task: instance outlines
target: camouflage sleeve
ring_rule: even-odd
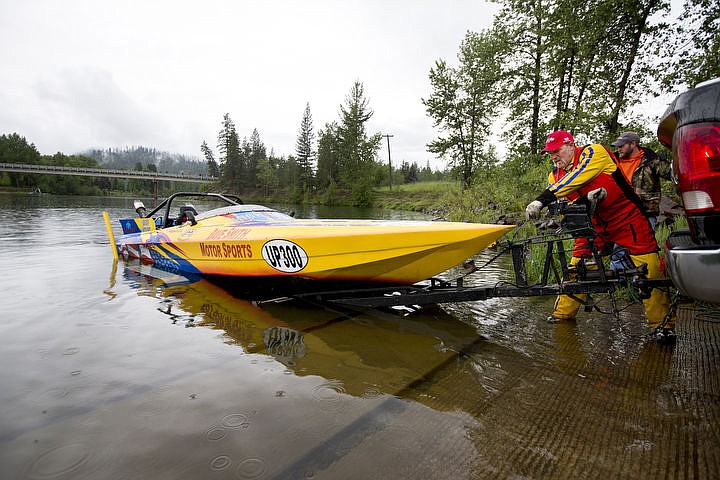
[[[660,177],[667,180],[671,180],[671,164],[669,160],[660,155],[658,155],[655,165],[656,174]]]

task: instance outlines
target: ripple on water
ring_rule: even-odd
[[[210,466],[211,470],[216,471],[221,471],[226,469],[230,467],[232,463],[230,457],[226,455],[220,455],[213,458],[210,462]]]
[[[249,428],[250,423],[246,414],[242,413],[233,413],[227,415],[222,418],[220,422],[222,426],[229,428]]]
[[[339,400],[341,395],[345,393],[345,389],[342,381],[338,380],[329,380],[313,388],[313,399],[320,401],[335,401]]]
[[[69,401],[73,405],[86,401],[90,398],[106,398],[110,395],[116,394],[118,390],[117,384],[105,383],[91,383],[79,382],[75,385],[69,384],[64,386],[54,387],[50,388],[27,397],[26,401],[30,402],[37,405],[41,405],[45,408],[52,409],[56,407],[67,406]]]
[[[260,477],[265,473],[266,467],[264,460],[260,458],[251,457],[253,458],[247,458],[241,461],[240,462],[236,471],[238,478],[248,479],[252,479]]]
[[[321,403],[321,406],[324,410],[337,412],[343,408],[345,389],[344,385],[342,381],[333,379],[316,386],[312,389],[312,396],[314,400]]]
[[[75,443],[54,448],[43,453],[33,462],[29,466],[26,473],[27,477],[33,479],[47,479],[58,478],[74,471],[87,461],[89,454],[89,450],[87,446],[81,443]]]
[[[212,426],[204,433],[207,440],[214,442],[220,441],[226,437],[228,433],[228,429],[247,429],[250,425],[249,414],[243,413],[232,413],[224,416],[220,419],[219,423]]]
[[[227,436],[227,431],[223,428],[218,426],[214,426],[206,431],[205,436],[209,441],[216,442],[221,440]]]

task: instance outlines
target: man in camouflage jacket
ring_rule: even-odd
[[[639,146],[640,138],[636,132],[623,132],[611,145],[617,148],[618,166],[628,182],[639,196],[644,208],[643,212],[648,218],[654,230],[656,226],[661,196],[661,177],[670,181],[670,163],[665,159],[649,148]]]

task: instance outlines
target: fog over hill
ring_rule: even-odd
[[[207,175],[207,163],[196,157],[162,151],[152,148],[139,146],[120,149],[90,149],[79,154],[96,159],[100,166],[114,169],[147,170],[154,170],[165,173],[183,173],[191,175]],[[151,164],[155,167],[147,167]]]

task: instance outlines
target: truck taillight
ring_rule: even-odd
[[[676,138],[674,142],[674,157],[678,179],[678,186],[683,198],[684,207],[687,213],[695,213],[710,210],[720,210],[720,125],[716,123],[700,123],[681,127],[676,132]]]

